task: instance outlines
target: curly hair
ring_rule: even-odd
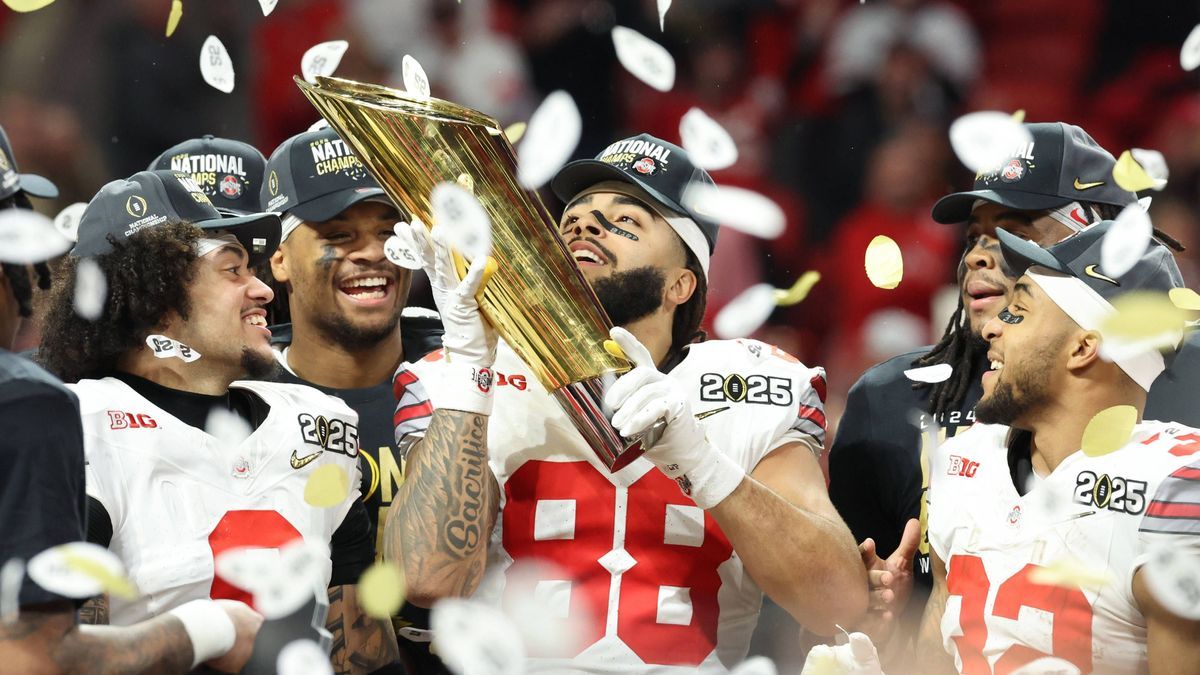
[[[95,259],[107,279],[107,295],[100,319],[92,321],[80,317],[74,310],[74,297],[79,259],[71,258],[55,278],[39,356],[45,367],[66,382],[103,376],[113,371],[122,355],[143,346],[147,334],[162,327],[172,312],[187,320],[190,308],[188,289],[197,272],[195,245],[201,233],[200,228],[185,222],[171,222],[140,231],[121,243],[112,239],[114,251]]]

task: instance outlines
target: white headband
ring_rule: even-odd
[[[225,233],[213,233],[209,236],[202,237],[195,243],[195,249],[197,257],[202,257],[227,245],[235,245],[241,247],[239,240],[233,234]]]
[[[668,208],[647,192],[636,185],[624,181],[608,180],[591,186],[578,194],[576,198],[600,192],[610,192],[633,197],[644,202],[666,221],[696,258],[707,280],[708,276],[711,256],[707,239],[697,223],[688,216],[678,213]]]
[[[1041,288],[1051,300],[1082,328],[1099,332],[1103,322],[1117,311],[1112,305],[1084,282],[1076,277],[1056,272],[1044,267],[1033,266],[1024,273]],[[1165,368],[1165,362],[1161,353],[1152,347],[1142,350],[1120,350],[1112,355],[1112,360],[1132,379],[1145,390],[1149,390],[1154,380]]]

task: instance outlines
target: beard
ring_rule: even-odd
[[[398,311],[382,324],[371,326],[362,326],[354,324],[344,316],[337,314],[333,315],[317,313],[313,317],[316,328],[332,341],[340,345],[349,351],[359,351],[372,348],[387,339],[391,338],[400,320],[400,312]]]
[[[980,400],[975,407],[975,418],[981,423],[1013,426],[1029,412],[1045,405],[1050,399],[1050,375],[1053,365],[1050,355],[1053,350],[1046,350],[1039,353],[1039,358],[1029,364],[1012,369],[1008,380],[996,382],[991,395]]]
[[[604,309],[615,326],[623,326],[650,315],[661,307],[665,289],[665,276],[662,271],[649,266],[623,271],[593,282],[592,287]]]
[[[244,379],[257,380],[262,380],[273,374],[279,366],[277,361],[273,356],[265,356],[249,348],[244,347],[241,354],[240,363]]]

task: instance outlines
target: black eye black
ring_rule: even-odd
[[[999,313],[998,318],[1002,321],[1009,324],[1017,324],[1023,321],[1024,317],[1013,314],[1006,308]]]

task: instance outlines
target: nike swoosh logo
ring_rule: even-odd
[[[324,450],[318,451],[302,457],[298,457],[297,451],[293,450],[290,460],[291,467],[297,470],[307,465],[323,454]]]
[[[1103,185],[1104,181],[1091,182],[1087,183],[1082,183],[1077,177],[1074,181],[1074,187],[1076,190],[1083,191],[1099,186]]]
[[[724,407],[715,409],[695,414],[695,419],[699,421],[729,409],[729,405]]]
[[[1105,281],[1117,286],[1121,286],[1119,282],[1101,273],[1097,269],[1098,265],[1092,264],[1085,267],[1084,271],[1086,275],[1091,277]]]

